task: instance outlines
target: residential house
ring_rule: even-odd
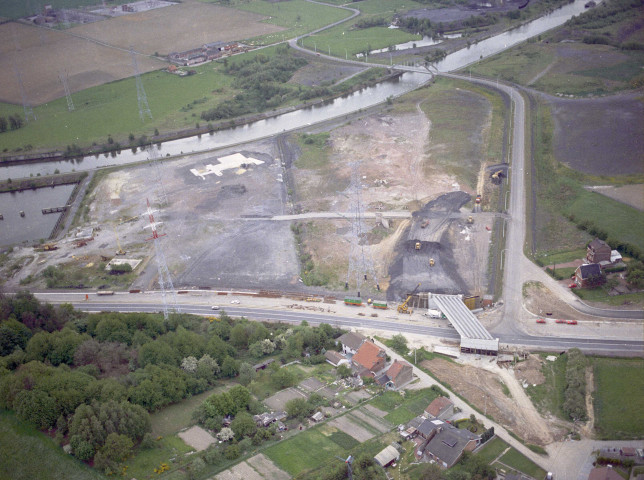
[[[253,419],[254,419],[257,425],[260,426],[267,427],[274,422],[280,423],[287,418],[287,413],[280,411],[278,412],[266,412],[259,415],[254,415]]]
[[[395,360],[386,372],[375,378],[376,384],[392,389],[398,389],[410,382],[413,378],[413,367],[408,363],[403,361]]]
[[[454,404],[447,397],[441,396],[432,401],[429,405],[425,410],[426,414],[431,417],[440,419],[445,420],[449,418],[453,415],[454,411]]]
[[[338,365],[344,364],[349,365],[350,363],[344,354],[331,350],[325,351],[325,357],[326,361],[335,367],[340,366]]]
[[[473,451],[480,443],[480,436],[476,435],[465,429],[459,429],[447,424],[438,429],[431,439],[424,445],[423,454],[423,458],[427,461],[433,460],[440,466],[446,468],[450,468],[457,463],[465,451]]]
[[[610,465],[608,466],[600,467],[596,467],[592,469],[588,477],[588,480],[624,480]]]
[[[394,446],[390,445],[386,447],[374,457],[374,461],[379,465],[384,468],[396,461],[397,461],[400,456],[399,452]]]
[[[588,287],[593,287],[601,285],[606,282],[605,276],[604,276],[598,263],[594,263],[590,264],[585,264],[578,267],[575,272],[575,282],[578,286],[583,288]]]
[[[339,337],[336,341],[336,344],[339,343],[342,345],[342,350],[345,355],[352,355],[356,354],[361,345],[367,340],[366,337],[356,332],[348,332]]]
[[[355,355],[352,358],[352,364],[358,372],[360,376],[370,376],[375,377],[376,373],[381,371],[385,367],[386,357],[386,352],[382,349],[370,341],[365,341],[359,348]]]
[[[611,252],[611,247],[604,241],[596,238],[588,244],[587,249],[587,253],[586,258],[589,263],[599,263],[605,261],[610,262]]]

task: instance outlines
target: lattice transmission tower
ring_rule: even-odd
[[[28,100],[26,92],[23,83],[21,74],[18,69],[14,69],[20,89],[24,111],[25,117],[25,122],[29,123],[29,119],[31,116],[35,122],[36,116],[30,103]]]
[[[147,150],[149,156],[148,158],[149,166],[154,169],[155,177],[157,188],[156,187],[157,203],[162,206],[168,204],[168,200],[165,188],[162,179],[160,168],[160,160],[159,162],[160,154],[158,148],[154,145],[150,145]]]
[[[74,110],[75,109],[68,84],[68,76],[66,72],[64,73],[66,74],[60,73],[59,74],[59,78],[63,86],[67,101],[68,109],[70,112]]]
[[[153,212],[148,199],[147,204],[147,214],[149,218],[152,237],[146,240],[154,240],[155,254],[158,270],[158,282],[162,293],[164,313],[164,317],[167,321],[169,314],[169,310],[172,309],[178,313],[180,310],[176,301],[176,297],[174,287],[168,267],[165,258],[161,244],[160,237],[166,236],[166,234],[158,235],[157,226],[161,222],[156,222],[153,215],[154,211]],[[168,304],[168,294],[171,295],[171,302],[170,307]]]
[[[136,80],[137,95],[138,105],[140,117],[142,122],[145,121],[145,117],[149,116],[151,120],[153,118],[148,104],[147,98],[141,78],[135,53],[133,47],[130,47],[130,51],[132,58],[133,66],[135,74]]]
[[[351,232],[352,230],[349,264],[345,288],[348,289],[351,281],[354,279],[358,297],[361,295],[361,288],[364,283],[368,281],[373,281],[376,289],[380,289],[369,246],[365,244],[366,238],[365,239],[366,230],[363,219],[363,208],[361,196],[362,186],[359,173],[360,162],[353,162],[350,164],[352,170],[350,190],[352,196],[351,219]]]

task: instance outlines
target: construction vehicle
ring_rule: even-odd
[[[421,222],[421,227],[422,229],[426,228],[429,224],[429,219],[424,219],[422,223]]]
[[[433,258],[431,258],[430,257],[429,262],[430,267],[433,267],[435,264],[435,262]]]
[[[57,245],[52,243],[47,243],[42,245],[42,251],[53,251],[58,249]]]
[[[116,238],[118,249],[116,252],[116,255],[124,255],[127,253],[122,249],[119,238],[116,227],[115,229],[114,227],[114,231]]]
[[[473,224],[474,222],[473,216],[468,216],[467,220],[467,224]]]
[[[416,242],[415,245],[415,250],[420,250],[421,248],[421,242]]]
[[[504,170],[498,170],[491,175],[492,183],[497,184],[497,185],[501,183],[503,177],[504,179],[505,175],[503,171]]]
[[[407,307],[409,302],[421,286],[421,283],[418,283],[418,284],[415,288],[408,296],[404,302],[397,307],[398,314],[399,313],[412,314],[413,310]]]
[[[480,194],[476,196],[475,203],[477,204],[481,204],[482,197]]]

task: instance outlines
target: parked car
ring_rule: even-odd
[[[217,305],[214,305],[210,308],[213,310],[218,310],[221,308]]]
[[[572,289],[573,288],[577,288],[577,284],[573,282],[569,284],[568,287]]]
[[[240,301],[238,300],[231,300],[230,303],[233,304],[240,304]]]

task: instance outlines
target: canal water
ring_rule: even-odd
[[[62,213],[42,214],[41,210],[45,208],[59,207],[65,205],[73,192],[75,184],[41,188],[0,194],[0,213],[4,218],[0,223],[0,246],[19,244],[23,242],[31,242],[48,238]],[[24,211],[25,217],[20,216],[20,211]]]

